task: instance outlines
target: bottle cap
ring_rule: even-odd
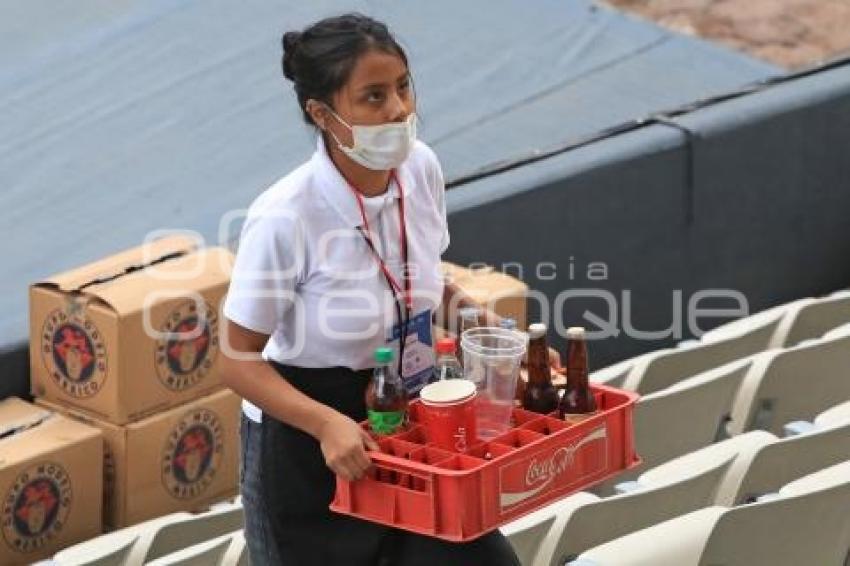
[[[392,348],[386,347],[380,347],[375,350],[374,357],[375,361],[380,364],[384,364],[392,362],[394,356]]]
[[[529,339],[535,339],[539,338],[543,336],[547,333],[547,326],[542,323],[532,323],[528,329]]]
[[[436,353],[441,354],[455,353],[456,349],[456,342],[454,338],[447,338],[438,339],[436,346]]]
[[[571,327],[567,329],[567,339],[585,339],[585,327]]]

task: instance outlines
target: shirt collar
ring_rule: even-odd
[[[363,223],[357,203],[349,185],[329,156],[321,133],[317,138],[316,150],[312,158],[320,181],[317,188],[321,194],[348,226],[355,228]],[[406,198],[410,196],[411,182],[404,163],[396,170]],[[388,191],[397,201],[399,195],[398,184],[391,181]],[[370,198],[364,197],[368,210]]]

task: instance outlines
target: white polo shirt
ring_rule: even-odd
[[[310,160],[268,188],[250,206],[241,233],[240,242],[223,313],[230,320],[248,329],[271,335],[262,353],[264,359],[301,367],[314,368],[341,366],[357,370],[373,367],[374,348],[388,344],[388,334],[396,323],[395,301],[371,251],[357,227],[362,225],[361,213],[352,190],[329,157],[320,135],[315,152]],[[409,156],[396,172],[403,191],[414,314],[438,308],[444,290],[439,258],[449,244],[442,172],[434,151],[418,140]],[[398,184],[393,180],[385,194],[362,199],[374,243],[396,280],[402,284]],[[259,408],[243,399],[243,412],[258,423],[263,416]]]

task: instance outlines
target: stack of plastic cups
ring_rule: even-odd
[[[521,362],[526,352],[526,343],[522,336],[514,330],[491,327],[482,327],[464,331],[461,337],[461,348],[463,353],[464,377],[474,383],[478,391],[476,406],[477,434],[480,439],[487,441],[506,432],[511,426],[510,421]]]

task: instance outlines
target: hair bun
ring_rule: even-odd
[[[293,58],[296,50],[301,39],[301,32],[297,31],[290,31],[283,34],[282,41],[283,54],[282,63],[283,73],[284,77],[292,81],[295,80],[293,65]]]
[[[285,33],[282,38],[282,44],[284,51],[294,51],[297,45],[300,40],[302,35],[300,31],[290,31]]]

